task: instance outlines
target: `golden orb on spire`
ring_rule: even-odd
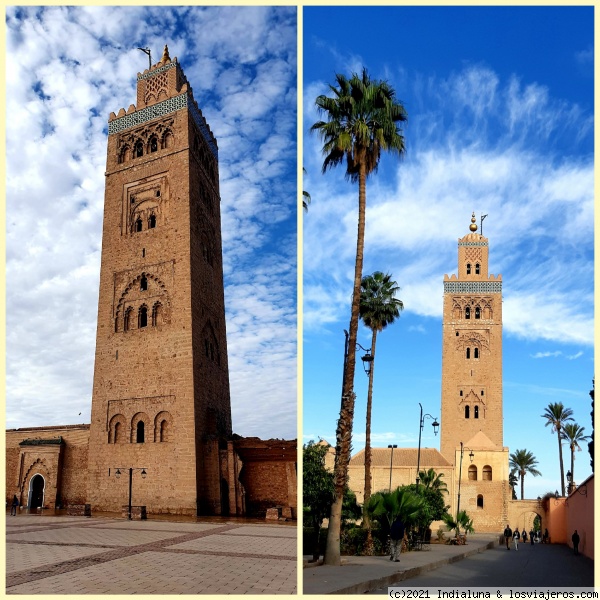
[[[470,231],[474,233],[477,229],[478,228],[476,222],[475,214],[473,211],[471,220],[471,224],[469,227]]]
[[[171,61],[169,54],[168,47],[165,43],[165,45],[161,62],[166,62],[166,61],[170,62],[170,59]]]

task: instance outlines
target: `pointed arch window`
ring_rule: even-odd
[[[158,302],[154,304],[152,311],[152,326],[155,327],[161,323],[162,321],[162,305]]]
[[[151,214],[149,218],[148,224],[148,228],[151,229],[156,227],[156,216],[153,214]]]
[[[470,418],[470,406],[468,405],[466,406],[465,407],[465,417],[466,419]]]
[[[158,149],[158,142],[156,137],[152,137],[150,141],[150,152],[152,153],[157,151]]]
[[[137,424],[136,429],[136,443],[144,443],[145,433],[145,426],[144,421],[140,420]]]
[[[168,422],[164,419],[160,424],[160,436],[159,441],[162,442],[167,442],[168,440]]]
[[[466,274],[469,275],[471,274],[471,264],[469,263],[467,263],[466,268]]]
[[[479,348],[475,347],[474,350],[474,358],[477,359],[479,358]]]
[[[481,312],[480,307],[476,307],[475,310],[475,319],[480,319],[481,317]]]
[[[142,157],[143,155],[143,145],[141,141],[138,141],[135,146],[135,151],[134,149],[135,155],[135,157]]]
[[[148,313],[146,305],[139,308],[138,319],[138,327],[141,328],[147,327],[148,321]]]
[[[142,224],[143,226],[142,220],[139,216],[135,222],[135,231],[137,232],[141,232],[142,230]]]
[[[478,263],[476,263],[475,268],[475,272],[478,276],[480,273],[480,264]]]
[[[140,290],[143,291],[147,291],[148,287],[148,281],[146,276],[144,275],[142,275],[140,282]]]
[[[470,359],[470,348],[467,348],[466,351],[466,359]]]
[[[465,319],[470,319],[471,317],[471,311],[470,307],[466,307],[465,310]]]
[[[479,418],[479,408],[480,407],[476,406],[474,408],[474,418],[477,419]]]
[[[124,331],[126,331],[130,330],[131,326],[131,317],[133,309],[130,307],[125,311],[124,318]]]

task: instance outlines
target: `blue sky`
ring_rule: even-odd
[[[219,145],[225,289],[233,428],[238,435],[294,439],[297,435],[297,267],[297,89],[297,36],[295,7],[186,7],[89,7],[7,8],[6,63],[7,152],[6,167],[6,424],[7,428],[89,422],[96,332],[108,115],[135,103],[136,75],[148,67],[148,59],[137,47],[151,47],[153,63],[161,59],[164,43],[180,62]]]
[[[313,103],[339,72],[348,75],[367,67],[372,78],[389,80],[408,113],[405,159],[383,157],[378,173],[367,182],[367,215],[364,275],[379,270],[393,274],[405,307],[400,320],[378,335],[373,407],[372,445],[417,447],[420,405],[439,420],[441,385],[441,321],[444,274],[457,273],[457,240],[468,232],[471,213],[487,214],[482,233],[489,238],[489,272],[503,276],[503,340],[504,444],[512,451],[526,448],[537,457],[542,476],[525,478],[525,497],[534,497],[560,488],[556,436],[540,417],[548,403],[561,402],[574,411],[575,420],[591,434],[591,391],[594,374],[593,267],[593,7],[305,7],[303,13],[303,144],[304,186],[313,202],[303,220],[303,442],[321,437],[333,443],[340,402],[344,340],[350,314],[357,217],[357,186],[345,181],[343,168],[321,174],[320,138],[307,132],[319,118]],[[367,378],[358,364],[355,379],[356,403],[353,452],[364,446]],[[581,481],[592,472],[586,445],[576,454],[575,479]],[[421,445],[440,448],[430,426],[426,426]],[[361,325],[358,342],[368,348],[371,333]],[[565,446],[565,472],[570,466],[569,451]]]

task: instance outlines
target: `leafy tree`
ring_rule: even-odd
[[[517,450],[509,456],[509,464],[512,471],[520,476],[521,488],[521,500],[524,500],[524,476],[528,473],[534,476],[538,476],[542,474],[535,468],[537,466],[538,462],[534,455],[530,452],[524,449],[522,450]]]
[[[384,531],[389,532],[391,525],[398,515],[407,528],[418,522],[420,512],[424,509],[424,499],[405,487],[400,487],[390,492],[377,492],[370,497],[368,508],[370,519],[378,522]]]
[[[334,497],[333,473],[325,468],[325,459],[329,446],[322,444],[315,444],[312,440],[303,446],[303,511],[304,521],[312,526],[314,535],[313,560],[318,560],[319,556],[319,534],[323,519],[328,516]]]
[[[509,486],[511,487],[512,493],[512,499],[515,500],[517,499],[515,488],[518,484],[518,479],[515,471],[513,470],[512,470],[509,475]]]
[[[455,531],[455,535],[458,540],[461,528],[467,533],[471,533],[474,532],[473,523],[472,519],[468,515],[464,509],[457,514],[455,519],[451,514],[447,513],[441,517],[449,531]]]
[[[404,307],[402,301],[394,297],[400,289],[396,282],[392,280],[391,275],[377,271],[372,274],[362,278],[361,287],[359,313],[364,324],[372,331],[371,353],[372,359],[369,376],[366,418],[365,459],[365,476],[363,514],[363,525],[367,530],[367,541],[365,547],[365,554],[372,554],[372,542],[370,524],[367,508],[371,492],[371,445],[370,441],[371,429],[372,396],[374,373],[377,334],[395,321],[399,316]]]
[[[387,151],[403,156],[406,145],[399,125],[407,119],[407,114],[401,103],[397,101],[395,91],[387,82],[372,80],[364,68],[361,75],[353,74],[349,79],[340,73],[336,75],[337,86],[330,86],[333,97],[322,95],[316,98],[316,107],[327,120],[316,122],[311,128],[311,132],[318,132],[323,142],[323,171],[345,163],[347,178],[354,183],[358,182],[359,194],[357,243],[347,359],[345,367],[341,409],[336,432],[336,455],[334,473],[335,497],[330,514],[325,564],[340,565],[340,534],[343,497],[347,479],[354,411],[355,395],[353,390],[356,359],[356,347],[363,261],[366,208],[366,181],[368,176],[377,170],[382,152]]]
[[[583,434],[585,428],[580,426],[576,423],[566,423],[561,433],[562,438],[567,442],[571,451],[571,471],[572,481],[575,482],[574,468],[575,454],[575,450],[581,451],[580,442],[589,441],[590,437]]]
[[[444,514],[446,514],[450,506],[445,504],[444,493],[448,492],[439,488],[420,486],[417,492],[416,484],[411,484],[401,489],[407,489],[422,498],[423,502],[423,508],[417,519],[416,524],[421,535],[428,529],[433,521],[438,521],[443,519]]]
[[[362,511],[362,507],[357,502],[355,493],[348,488],[346,488],[342,510],[342,527],[345,527],[349,521],[354,521],[360,518]]]
[[[550,403],[541,417],[546,419],[545,426],[552,425],[552,432],[556,431],[558,440],[559,454],[560,475],[562,496],[565,495],[563,456],[562,454],[561,431],[566,423],[573,420],[572,416],[573,412],[571,409],[564,407],[562,403]]]

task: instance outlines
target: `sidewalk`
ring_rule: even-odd
[[[470,534],[466,545],[460,546],[441,544],[431,544],[428,550],[414,551],[402,553],[399,563],[391,562],[388,556],[362,556],[342,557],[342,566],[338,567],[308,563],[309,557],[304,556],[303,585],[304,594],[359,594],[382,587],[386,587],[419,574],[462,559],[473,554],[482,552],[499,544],[499,534]]]

